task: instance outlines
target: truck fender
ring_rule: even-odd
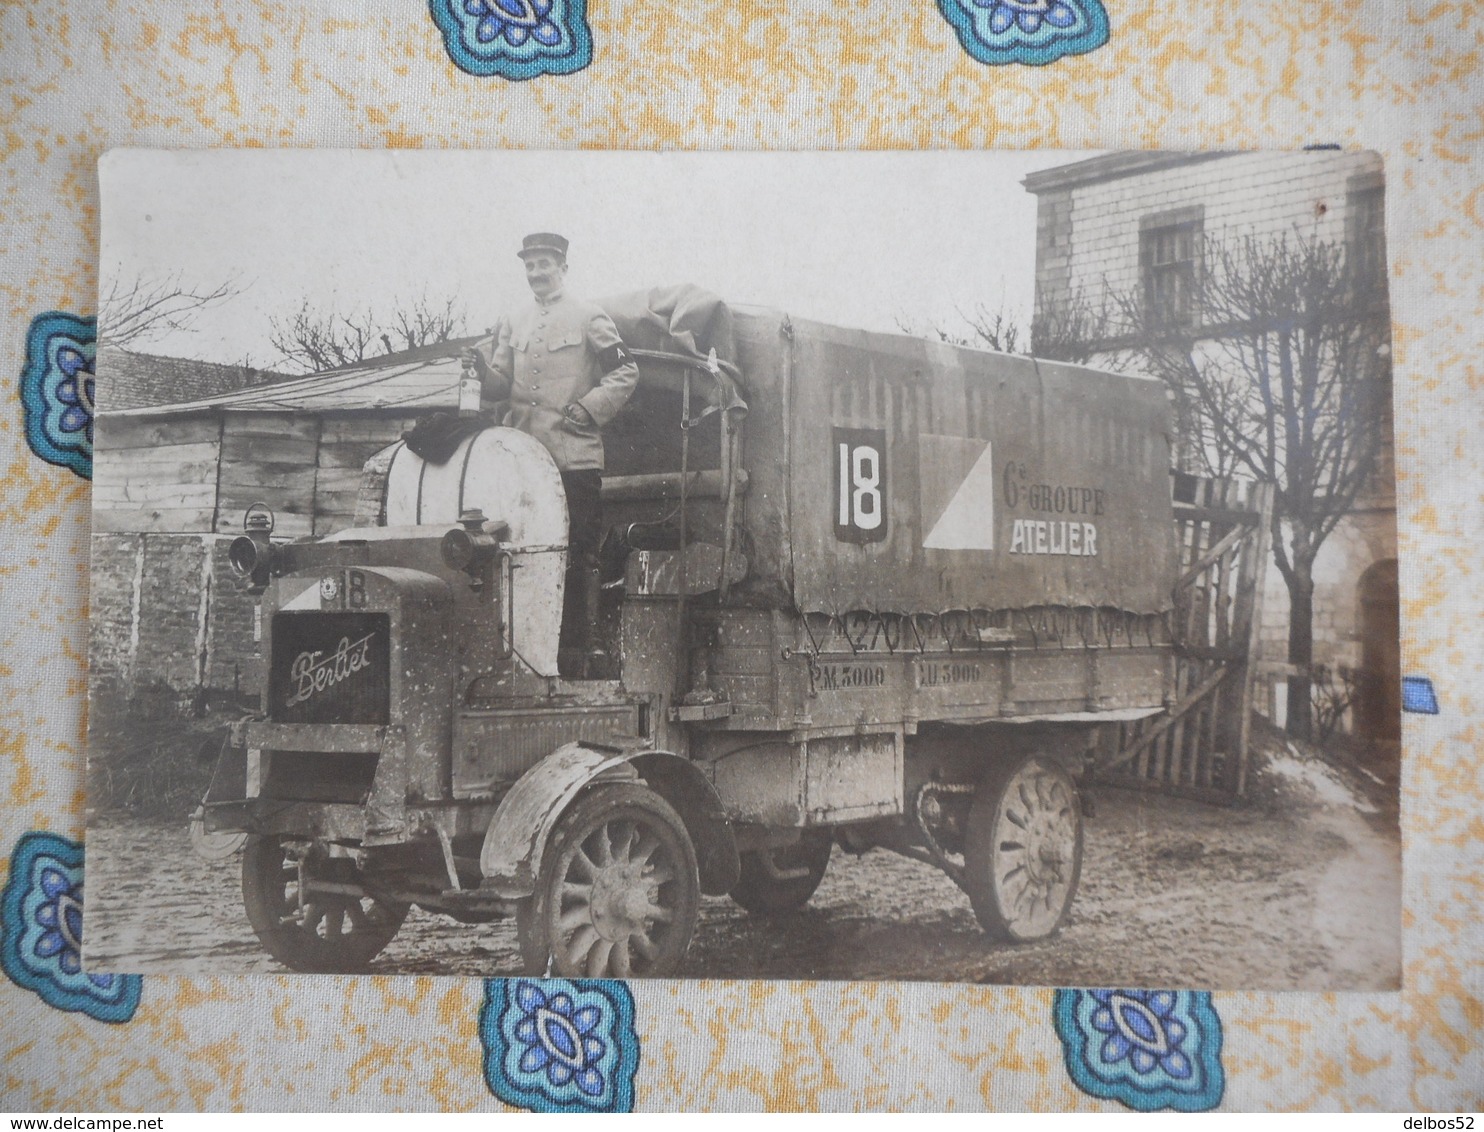
[[[667,751],[647,751],[632,755],[631,763],[645,782],[681,815],[696,851],[701,891],[707,895],[726,895],[740,880],[740,858],[733,833],[719,796],[710,780],[689,760]]]
[[[566,809],[585,788],[597,782],[644,782],[678,812],[695,847],[702,891],[713,896],[726,893],[736,884],[741,863],[734,838],[717,793],[707,778],[689,761],[676,754],[644,748],[629,749],[575,742],[562,745],[527,771],[503,798],[486,832],[479,859],[484,889],[506,899],[521,899],[533,895],[550,835]]]

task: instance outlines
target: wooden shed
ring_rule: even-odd
[[[457,407],[460,340],[346,368],[164,404],[109,410],[106,399],[97,418],[93,494],[91,657],[95,684],[105,701],[112,694],[127,711],[143,699],[163,699],[177,706],[206,694],[253,687],[252,670],[258,662],[254,601],[241,589],[227,562],[226,547],[241,530],[243,513],[250,504],[263,502],[276,513],[276,534],[286,537],[322,536],[352,525],[364,461],[394,441],[423,414]],[[106,391],[110,375],[108,353],[99,357],[100,383]],[[95,711],[109,707],[95,696]],[[176,369],[192,363],[169,359]]]
[[[172,404],[137,407],[99,414],[94,473],[94,532],[240,533],[241,514],[251,502],[265,502],[278,516],[278,533],[290,537],[325,535],[350,524],[364,460],[399,436],[422,413],[456,408],[460,368],[457,353],[463,342],[450,342],[357,366]]]

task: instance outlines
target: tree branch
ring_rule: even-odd
[[[270,317],[270,343],[279,355],[281,368],[308,373],[362,364],[374,357],[447,341],[465,334],[466,312],[453,296],[434,303],[425,293],[415,301],[399,305],[389,316],[383,317],[370,307],[349,312],[311,309],[306,299],[292,315]]]

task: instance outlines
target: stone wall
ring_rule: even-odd
[[[206,691],[229,693],[255,689],[261,658],[254,637],[255,599],[240,588],[226,558],[230,538],[206,534],[109,533],[92,536],[91,676],[100,699],[112,701],[124,710],[149,707],[140,714],[153,714],[162,702],[184,711]]]
[[[1355,512],[1345,517],[1324,544],[1315,563],[1314,634],[1314,664],[1359,669],[1365,658],[1360,589],[1361,578],[1371,567],[1397,557],[1397,536],[1394,509],[1375,508]],[[1259,659],[1283,664],[1287,659],[1289,611],[1289,594],[1276,563],[1270,565],[1265,581]],[[1256,702],[1267,716],[1281,722],[1286,718],[1286,679],[1280,675],[1264,677]],[[1342,725],[1348,730],[1354,715],[1348,713]]]

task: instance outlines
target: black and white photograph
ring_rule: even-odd
[[[1400,636],[1383,165],[1367,151],[754,153],[117,150],[103,158],[92,546],[85,968],[89,971],[878,980],[1217,989],[1392,990],[1401,981]]]

